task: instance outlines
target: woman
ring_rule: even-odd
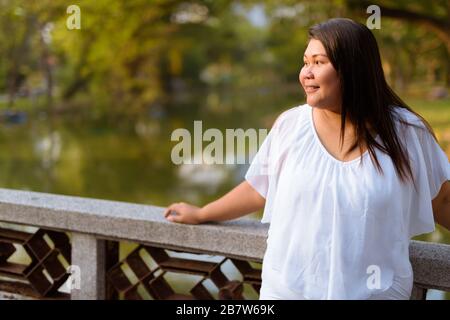
[[[261,299],[409,299],[413,283],[413,276],[408,249],[411,237],[433,231],[435,221],[450,230],[450,171],[448,158],[438,144],[430,127],[425,120],[409,108],[391,89],[386,82],[376,41],[368,27],[348,19],[337,18],[314,26],[309,30],[309,42],[304,55],[304,64],[298,77],[306,94],[307,104],[287,110],[279,116],[252,162],[243,182],[223,197],[201,208],[185,203],[172,204],[165,211],[165,217],[170,221],[192,224],[233,219],[264,207],[262,222],[270,224],[267,248],[263,261]]]

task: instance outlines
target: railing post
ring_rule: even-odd
[[[79,288],[72,288],[71,295],[71,300],[101,300],[105,299],[105,282],[106,240],[100,240],[91,235],[76,233],[72,233],[72,266],[76,267],[79,270],[80,282]]]
[[[427,289],[420,287],[415,284],[414,283],[413,288],[411,294],[410,300],[426,300],[427,290]]]

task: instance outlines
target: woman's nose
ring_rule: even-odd
[[[306,67],[305,66],[304,73],[305,78],[311,79],[309,78],[314,78],[314,73],[312,71],[310,66]]]

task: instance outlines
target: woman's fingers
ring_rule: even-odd
[[[176,206],[170,206],[172,207],[168,208],[168,214],[167,212],[166,218],[168,221],[175,222],[182,222],[183,218],[183,213],[178,210],[177,209],[178,205],[174,205]],[[176,213],[174,214],[171,213]]]
[[[178,222],[181,221],[181,216],[183,212],[182,207],[183,203],[176,203],[172,204],[168,207],[167,208],[164,213],[164,217],[168,219],[170,221]]]
[[[164,212],[164,216],[168,221],[182,223],[194,224],[198,224],[197,213],[197,207],[188,204],[183,202],[175,203],[168,206]]]
[[[168,221],[175,222],[181,222],[181,216],[179,215],[170,215],[167,219]]]
[[[178,205],[176,204],[170,204],[172,205],[168,206],[164,212],[164,217],[166,218],[170,216],[172,212],[172,211],[176,211],[176,208],[174,208]]]
[[[170,210],[170,206],[166,208],[163,214],[166,219],[169,214],[171,209]]]

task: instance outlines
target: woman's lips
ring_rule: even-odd
[[[305,92],[308,93],[313,93],[317,91],[320,87],[318,86],[305,86]]]

